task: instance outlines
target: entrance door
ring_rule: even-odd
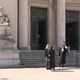
[[[79,12],[75,11],[67,11],[67,16],[66,14],[67,18],[66,16],[67,21],[66,26],[66,44],[71,47],[69,48],[72,50],[78,50],[79,46],[79,33],[78,28],[79,30],[78,26],[79,28]]]
[[[43,50],[44,49],[47,42],[47,9],[43,8],[31,8],[31,49],[36,50]]]

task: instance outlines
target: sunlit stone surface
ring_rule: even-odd
[[[15,43],[16,43],[14,39],[12,33],[11,35],[10,24],[9,17],[5,14],[3,13],[3,9],[4,8],[0,7],[0,61],[1,59],[0,64],[1,66],[5,66],[18,65],[19,63],[19,52],[15,47]]]

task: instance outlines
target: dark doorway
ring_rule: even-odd
[[[66,44],[71,47],[69,48],[72,50],[78,50],[79,46],[79,33],[78,29],[79,25],[79,17],[78,19],[79,15],[78,12],[72,11],[68,11],[67,14],[67,18],[66,16],[67,21],[66,26]]]
[[[46,37],[47,33],[46,23],[45,19],[41,19],[39,22],[38,27],[39,40],[39,49],[44,49],[47,41],[47,35]]]
[[[47,42],[47,9],[45,8],[33,8],[32,6],[31,11],[31,49],[34,50],[41,50],[45,49],[45,46]]]

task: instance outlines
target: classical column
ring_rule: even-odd
[[[28,9],[29,8],[28,5],[28,0],[19,0],[19,47],[21,48],[23,48],[27,49],[28,47],[28,42],[29,38],[28,40],[29,34],[29,33],[28,30],[29,32],[28,27],[29,29],[28,20],[29,15],[28,12],[29,12]]]
[[[57,0],[57,44],[59,47],[62,43],[62,41],[65,41],[65,0]]]

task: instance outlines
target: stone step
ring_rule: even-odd
[[[39,67],[43,66],[42,67],[46,65],[44,53],[44,51],[38,51],[32,50],[34,51],[22,51],[20,54],[20,60],[21,64],[22,64],[28,67],[28,66],[32,67],[33,66],[37,67],[41,66]]]
[[[44,51],[42,50],[24,50],[26,51],[21,51],[20,54],[19,58],[20,56],[20,64],[24,65],[28,67],[45,67],[46,66],[46,62],[44,54]],[[80,65],[80,54],[78,53],[77,55],[77,52],[71,52],[71,53],[67,55],[66,62],[65,66],[75,66]],[[58,57],[56,53],[55,60],[56,65],[58,65]]]

